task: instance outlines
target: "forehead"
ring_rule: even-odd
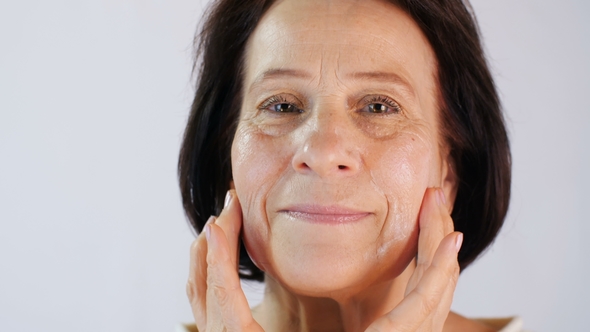
[[[283,0],[274,4],[264,16],[249,40],[246,52],[246,87],[260,78],[266,72],[278,69],[301,70],[317,77],[329,73],[335,73],[343,77],[354,77],[356,72],[392,73],[407,81],[409,85],[420,90],[432,90],[434,81],[436,65],[435,57],[428,42],[415,22],[401,9],[388,2],[375,0],[354,1],[350,0],[329,1],[307,0]]]

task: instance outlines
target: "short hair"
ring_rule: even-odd
[[[457,193],[452,213],[455,230],[464,233],[464,241],[458,256],[461,271],[477,258],[494,240],[504,221],[510,200],[511,162],[509,143],[499,99],[482,47],[476,20],[469,5],[460,0],[388,0],[412,17],[427,38],[436,56],[439,93],[439,116],[441,120],[441,136],[448,144],[457,177]],[[231,177],[231,147],[241,107],[245,48],[248,40],[261,18],[274,1],[270,0],[221,0],[215,2],[206,13],[204,24],[195,38],[195,70],[198,74],[195,94],[179,157],[178,172],[183,205],[190,223],[197,233],[201,232],[208,217],[221,213],[225,193],[229,188]],[[251,261],[242,243],[239,258],[240,278],[263,281],[265,275]]]

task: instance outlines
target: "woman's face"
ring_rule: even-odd
[[[437,104],[436,61],[432,50],[416,23],[404,12],[391,4],[378,1],[341,1],[285,0],[274,4],[265,15],[250,38],[246,50],[241,114],[231,153],[234,184],[243,209],[245,245],[256,264],[269,275],[291,290],[304,295],[323,296],[343,291],[353,292],[400,274],[416,254],[418,234],[418,215],[426,187],[441,186],[449,196],[454,185],[451,174],[447,174],[448,155],[440,136]]]

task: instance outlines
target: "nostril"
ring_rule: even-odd
[[[348,167],[344,165],[340,165],[337,167],[341,170],[345,169]]]

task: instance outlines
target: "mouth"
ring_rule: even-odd
[[[359,221],[367,217],[373,213],[361,211],[334,205],[326,206],[311,204],[305,204],[303,205],[294,205],[278,211],[279,213],[284,214],[293,219],[300,220],[313,223],[335,225],[351,223]]]

